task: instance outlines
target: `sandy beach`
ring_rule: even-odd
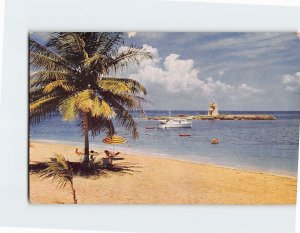
[[[121,172],[104,170],[100,175],[89,177],[76,176],[74,179],[74,186],[76,190],[79,204],[295,204],[296,198],[297,181],[296,177],[292,177],[221,167],[222,166],[209,165],[139,154],[135,154],[121,153],[120,157],[125,159],[114,161],[115,166],[126,168]],[[29,201],[34,204],[45,203],[72,203],[72,196],[68,187],[59,190],[56,185],[49,180],[41,180],[38,174],[29,174]],[[74,154],[76,146],[57,143],[31,141],[29,158],[31,163],[48,161],[55,153],[62,154],[70,161],[79,162],[80,156]],[[96,159],[99,160],[104,156],[103,148],[89,148],[101,152]]]

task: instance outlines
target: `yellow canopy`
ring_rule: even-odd
[[[122,144],[126,142],[126,139],[120,136],[114,135],[112,136],[110,136],[103,139],[102,141],[107,144]]]

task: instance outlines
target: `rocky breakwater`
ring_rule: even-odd
[[[188,115],[177,115],[179,116],[174,116],[170,117],[166,116],[158,116],[148,117],[145,119],[152,120],[162,120],[178,118],[186,118],[188,117],[194,120],[274,120],[277,118],[271,115],[219,115],[215,116],[201,115],[192,115],[194,116]]]

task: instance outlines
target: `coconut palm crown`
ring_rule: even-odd
[[[51,33],[49,41],[46,45],[42,45],[30,37],[29,42],[29,59],[31,72],[30,79],[30,90],[29,101],[30,123],[38,123],[45,118],[59,111],[63,119],[67,121],[72,121],[76,119],[80,119],[80,125],[84,135],[85,145],[83,162],[89,161],[89,132],[94,136],[101,132],[105,132],[109,135],[113,135],[115,131],[112,119],[117,119],[126,129],[130,131],[133,138],[138,138],[137,125],[130,113],[134,110],[142,111],[141,103],[144,99],[143,96],[146,95],[146,90],[140,83],[134,80],[126,78],[116,77],[116,74],[127,69],[130,65],[138,65],[144,59],[151,59],[151,54],[143,49],[132,46],[124,46],[125,33],[80,33],[68,32],[66,33]]]

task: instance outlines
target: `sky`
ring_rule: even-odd
[[[237,33],[195,32],[181,33],[129,32],[124,47],[132,44],[142,48],[152,53],[154,59],[142,61],[140,65],[118,74],[123,77],[132,78],[142,83],[146,88],[148,93],[146,97],[151,103],[144,106],[145,109],[169,110],[207,110],[209,102],[216,101],[219,105],[219,110],[254,111],[273,111],[300,110],[300,39],[296,33]],[[47,33],[34,33],[30,35],[42,43],[46,42],[49,38]]]

